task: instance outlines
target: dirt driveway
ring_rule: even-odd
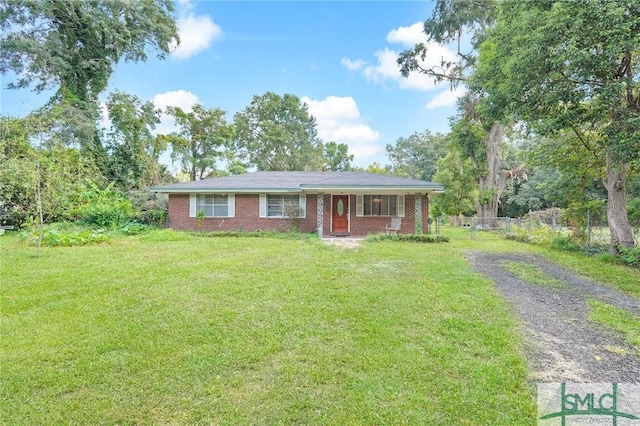
[[[629,345],[621,334],[611,329],[588,320],[589,307],[586,299],[594,298],[640,316],[640,302],[603,285],[582,277],[539,256],[519,254],[474,252],[466,253],[474,269],[495,281],[497,288],[511,304],[522,322],[524,335],[527,343],[527,358],[534,382],[640,382],[640,357],[638,350]],[[562,289],[526,282],[504,267],[506,261],[523,262],[536,265],[548,276],[565,284]]]

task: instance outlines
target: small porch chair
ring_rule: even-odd
[[[391,233],[392,231],[395,235],[400,230],[401,226],[401,218],[399,217],[393,217],[391,218],[391,222],[390,224],[386,226],[386,230],[387,234]]]

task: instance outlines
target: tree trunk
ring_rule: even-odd
[[[504,127],[501,123],[495,122],[487,133],[486,138],[486,164],[487,166],[486,175],[480,176],[479,183],[480,197],[478,205],[478,217],[480,227],[489,228],[495,227],[496,218],[498,213],[498,208],[499,200],[503,190],[506,179],[503,175],[501,168],[502,156],[502,142],[504,135]]]
[[[615,255],[619,254],[619,248],[633,248],[635,244],[632,227],[630,226],[626,209],[626,175],[629,168],[629,164],[618,165],[613,160],[610,153],[607,153],[606,162],[606,180],[605,185],[608,194],[607,211],[607,218],[611,236],[610,243],[610,254]]]

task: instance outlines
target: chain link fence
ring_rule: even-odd
[[[533,242],[542,242],[541,240],[551,240],[558,237],[565,237],[571,240],[589,247],[602,246],[608,246],[610,241],[610,232],[606,218],[601,214],[593,214],[588,210],[579,214],[568,215],[564,209],[555,208],[542,211],[531,212],[520,218],[499,217],[485,218],[458,216],[448,216],[437,218],[435,222],[436,233],[440,232],[443,224],[469,230],[469,239],[477,239],[488,238],[496,233],[512,237],[519,240]],[[633,230],[635,241],[640,241],[640,226],[636,225]]]

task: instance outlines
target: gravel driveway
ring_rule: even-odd
[[[638,350],[629,345],[619,332],[589,321],[587,299],[592,297],[640,316],[640,302],[617,291],[580,276],[539,256],[508,253],[489,253],[473,251],[466,254],[475,270],[495,281],[497,288],[511,304],[521,319],[527,347],[526,354],[533,382],[640,382],[640,357]],[[567,287],[561,290],[541,285],[526,282],[500,265],[505,261],[525,262],[536,265],[549,276],[564,283]]]

